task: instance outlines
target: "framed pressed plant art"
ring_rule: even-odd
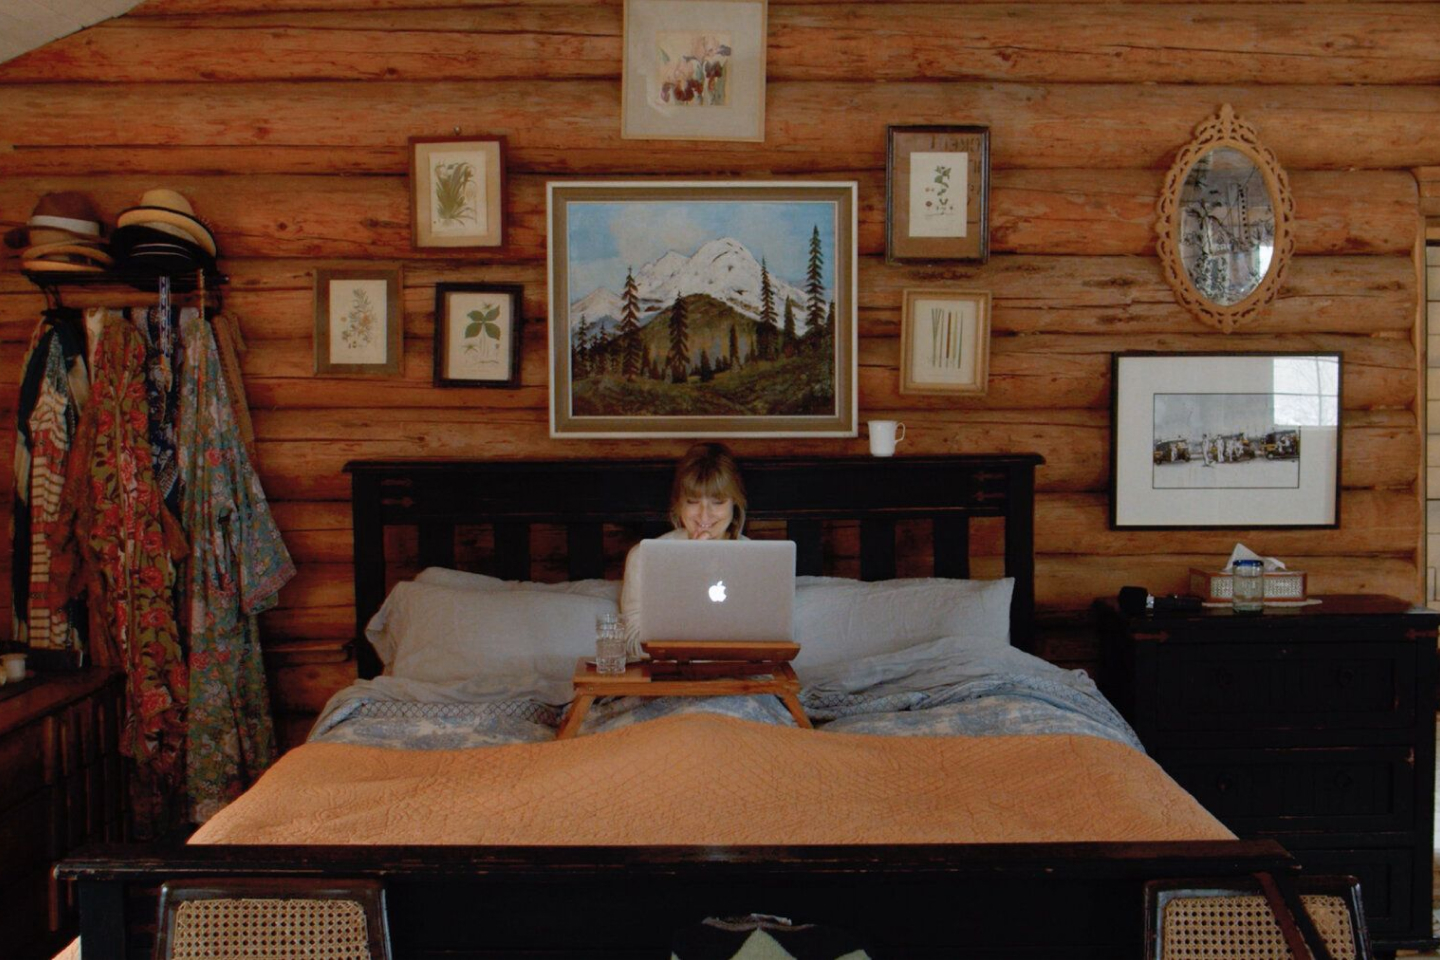
[[[465,386],[514,388],[520,385],[520,349],[521,345],[523,286],[516,284],[442,283],[436,285],[435,385],[443,387]]]
[[[902,343],[900,366],[900,393],[905,394],[983,394],[987,390],[991,296],[988,292],[951,290],[943,288],[907,289],[903,292]]]
[[[767,36],[767,0],[624,0],[622,90],[622,139],[671,139],[763,142],[764,138]]]
[[[409,139],[412,218],[412,243],[415,249],[435,249],[496,247],[503,246],[505,141],[503,137],[418,137]]]
[[[315,373],[325,375],[382,376],[400,374],[402,367],[401,272],[399,267],[367,269],[316,269],[315,274]]]
[[[976,125],[946,126],[892,126],[888,128],[886,220],[886,256],[891,262],[986,261],[988,256],[989,127]]]

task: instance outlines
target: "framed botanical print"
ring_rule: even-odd
[[[621,182],[553,182],[548,186],[551,437],[855,436],[857,432],[856,187],[855,182]]]
[[[520,383],[523,287],[516,284],[441,283],[436,286],[435,322],[435,363],[434,382],[436,386],[518,387]]]
[[[629,139],[660,139],[764,141],[767,28],[767,0],[625,0],[622,82],[622,137]]]
[[[412,244],[416,250],[502,246],[505,210],[504,187],[505,141],[503,137],[450,137],[420,138],[410,138],[410,183],[412,214]]]
[[[1335,527],[1339,525],[1341,380],[1340,353],[1125,353],[1112,356],[1112,462],[1111,523],[1113,528],[1284,527]]]
[[[889,262],[930,262],[955,260],[984,262],[988,259],[989,127],[967,125],[963,126],[892,126],[888,128],[886,223],[886,252]]]
[[[904,394],[982,394],[987,390],[991,294],[981,291],[972,292],[939,288],[905,289],[903,296],[900,392]]]
[[[399,267],[367,269],[316,269],[315,274],[315,370],[316,374],[367,376],[400,374],[402,367],[401,272]]]

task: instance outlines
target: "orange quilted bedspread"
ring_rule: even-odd
[[[1234,836],[1146,756],[1118,743],[1083,736],[967,737],[887,737],[825,733],[759,724],[718,715],[677,715],[575,740],[451,751],[408,751],[323,743],[308,744],[286,754],[250,791],[203,826],[192,843],[431,844],[851,844],[1229,839]]]

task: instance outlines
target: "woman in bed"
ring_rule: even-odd
[[[743,531],[747,501],[743,480],[733,453],[722,443],[709,442],[693,444],[677,464],[670,497],[670,519],[674,528],[659,539],[706,540],[744,540]],[[637,553],[633,548],[627,556],[620,605],[630,643],[628,657],[639,658],[638,638],[640,627],[640,596],[637,584],[638,562]]]

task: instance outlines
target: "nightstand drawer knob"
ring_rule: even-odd
[[[1348,686],[1354,683],[1356,676],[1355,668],[1346,667],[1337,670],[1337,680],[1341,686]]]
[[[1227,668],[1221,668],[1214,670],[1213,677],[1216,684],[1223,687],[1229,687],[1234,681],[1234,674]]]
[[[1233,780],[1227,775],[1220,775],[1215,782],[1216,790],[1221,793],[1226,793],[1233,787]]]
[[[1348,789],[1354,782],[1353,778],[1346,771],[1341,771],[1334,776],[1333,781],[1335,786],[1342,790]]]

